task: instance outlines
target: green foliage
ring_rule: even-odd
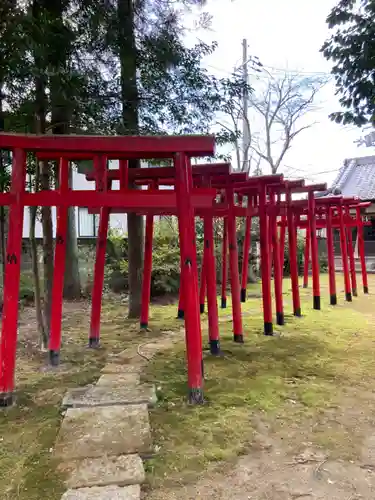
[[[176,227],[163,221],[157,224],[153,245],[153,264],[152,271],[151,294],[153,296],[167,294],[173,294],[178,292],[180,280],[180,254],[178,232]]]
[[[304,259],[304,252],[305,240],[302,235],[298,235],[297,240],[297,260],[298,270],[299,274],[303,273]],[[284,273],[288,276],[290,273],[290,267],[289,250],[289,246],[287,237],[285,242],[284,265]]]
[[[328,26],[334,32],[324,44],[321,50],[326,58],[333,62],[332,74],[335,78],[337,91],[340,96],[339,101],[344,110],[330,114],[331,119],[338,123],[348,124],[352,123],[359,126],[375,122],[375,83],[374,79],[375,63],[375,0],[340,0],[332,10],[327,19]]]
[[[21,276],[20,281],[20,285],[19,300],[23,302],[33,302],[34,300],[34,284],[33,279],[31,275],[26,273],[22,273]]]

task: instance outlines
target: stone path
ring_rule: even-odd
[[[62,404],[66,411],[55,446],[55,456],[61,461],[60,470],[65,473],[67,490],[61,500],[140,500],[141,484],[146,480],[142,459],[153,455],[153,449],[148,411],[148,407],[155,404],[157,399],[154,385],[141,383],[140,374],[147,363],[158,351],[168,347],[181,338],[181,332],[166,332],[163,337],[145,344],[127,349],[116,356],[112,356],[95,385],[70,390],[65,396]]]

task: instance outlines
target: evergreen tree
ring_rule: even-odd
[[[335,77],[337,92],[340,97],[340,103],[344,110],[332,114],[331,118],[338,123],[346,124],[351,123],[361,126],[367,123],[375,124],[375,0],[340,0],[337,6],[333,8],[327,19],[328,26],[334,32],[321,49],[325,57],[333,63],[332,73]]]

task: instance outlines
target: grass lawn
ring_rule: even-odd
[[[54,500],[60,499],[64,490],[63,479],[56,469],[58,464],[53,458],[52,450],[62,418],[60,407],[63,396],[67,389],[94,382],[99,376],[99,372],[109,354],[119,352],[132,344],[139,343],[139,323],[125,319],[127,312],[127,305],[117,296],[105,297],[103,306],[101,335],[103,347],[97,350],[86,349],[90,315],[90,306],[87,302],[69,303],[64,305],[62,363],[58,370],[46,369],[47,353],[41,353],[38,347],[38,341],[35,331],[35,311],[31,308],[25,308],[20,315],[20,330],[18,347],[16,381],[17,397],[17,405],[9,409],[0,411],[0,500],[7,500]],[[156,326],[146,337],[153,338],[159,336],[163,329],[170,329],[175,323],[175,319],[164,313],[161,329]],[[144,333],[141,342],[145,341]]]
[[[338,287],[339,305],[333,308],[328,305],[327,279],[322,275],[322,311],[312,311],[311,289],[301,290],[304,318],[295,318],[288,313],[292,310],[289,282],[285,281],[285,307],[287,326],[276,329],[280,334],[268,339],[262,335],[262,316],[259,284],[249,287],[251,297],[243,307],[245,345],[237,345],[232,342],[230,308],[219,312],[224,358],[213,358],[205,350],[205,391],[207,406],[190,407],[185,403],[186,389],[185,355],[183,339],[171,350],[159,353],[148,366],[144,378],[157,384],[160,400],[151,413],[151,421],[158,453],[146,463],[149,487],[157,488],[174,481],[187,481],[219,461],[230,460],[252,448],[256,429],[254,422],[259,414],[280,436],[302,426],[307,429],[302,438],[334,450],[342,456],[353,457],[357,452],[356,441],[361,429],[319,425],[321,416],[341,404],[342,397],[354,386],[370,389],[372,382],[375,313],[373,296],[360,296],[351,304],[344,304],[341,276]],[[38,351],[33,309],[22,311],[17,363],[18,405],[0,413],[0,499],[58,500],[64,490],[61,477],[56,471],[57,464],[53,459],[52,450],[61,421],[60,402],[66,389],[95,381],[108,355],[120,351],[132,344],[145,342],[145,336],[139,337],[137,324],[124,319],[127,305],[118,298],[107,297],[104,304],[102,323],[102,348],[93,352],[85,348],[89,322],[89,307],[87,303],[66,304],[64,315],[64,342],[61,368],[57,371],[45,370],[45,355]],[[179,329],[182,325],[175,317],[177,307],[173,305],[153,306],[150,339],[159,336],[163,330]],[[375,279],[370,276],[370,291],[375,288]],[[295,434],[289,438],[298,442],[302,436]],[[207,326],[204,320],[203,333],[207,339]]]

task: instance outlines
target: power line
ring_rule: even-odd
[[[318,76],[326,76],[330,78],[332,77],[332,74],[328,72],[310,71],[312,72],[303,71],[278,68],[272,66],[264,65],[262,64],[257,74],[261,73],[261,69],[262,67],[268,70],[275,72],[294,75]],[[211,65],[207,64],[206,66],[220,72],[230,75],[232,75],[239,71],[240,68],[234,68],[231,72],[227,69],[221,68]]]

